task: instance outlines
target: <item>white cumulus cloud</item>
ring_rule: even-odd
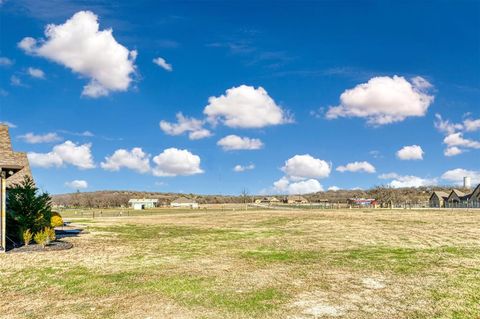
[[[427,89],[431,87],[431,83],[420,77],[415,77],[409,82],[403,77],[399,76],[385,77],[375,77],[371,79],[366,83],[360,84],[353,88],[343,92],[340,97],[340,105],[329,108],[326,115],[327,119],[335,119],[339,117],[357,117],[366,118],[369,124],[376,125],[383,125],[402,121],[409,117],[420,117],[425,115],[429,107],[434,100],[434,96],[428,94]]]
[[[302,155],[296,155],[286,161],[284,166],[282,167],[282,171],[288,176],[293,179],[300,180],[298,179],[319,178],[324,178],[329,176],[331,171],[331,165],[325,161],[320,159],[315,158],[308,154]]]
[[[245,165],[241,165],[239,164],[234,166],[233,171],[238,172],[243,172],[248,170],[252,170],[256,167],[255,166],[254,164]]]
[[[392,172],[393,173],[385,173],[378,176],[378,178],[383,179],[394,179],[400,176],[396,173]]]
[[[450,134],[445,137],[443,141],[446,145],[450,147],[455,146],[463,146],[461,147],[480,149],[480,142],[475,140],[467,139],[463,137],[463,133],[457,132],[459,133],[456,133]]]
[[[161,153],[153,158],[153,162],[157,165],[152,169],[153,175],[158,176],[175,176],[179,175],[184,176],[204,173],[200,166],[201,160],[199,156],[191,153],[187,150],[183,150],[175,148],[170,148],[165,150]]]
[[[205,138],[209,137],[213,135],[212,132],[207,129],[203,128],[203,129],[192,131],[189,134],[189,139],[192,140],[196,140]]]
[[[13,65],[13,61],[10,59],[6,57],[0,57],[0,66],[9,66]]]
[[[146,153],[139,147],[135,147],[130,151],[123,149],[118,149],[110,156],[105,157],[105,161],[100,164],[103,169],[111,171],[117,171],[124,167],[135,171],[141,173],[146,173],[150,171],[150,155]]]
[[[57,154],[53,152],[46,153],[42,153],[30,152],[27,154],[29,161],[29,163],[34,167],[39,167],[48,168],[54,166],[59,167],[63,165],[64,163],[63,159]]]
[[[451,146],[453,147],[447,147],[444,151],[444,155],[448,157],[450,157],[458,155],[463,153],[463,150],[455,146]]]
[[[32,77],[40,79],[44,79],[45,78],[45,74],[42,70],[37,68],[30,67],[27,69],[27,73]]]
[[[287,160],[281,169],[286,175],[273,183],[273,188],[270,190],[276,193],[301,194],[311,193],[323,191],[323,188],[318,179],[329,177],[331,170],[331,165],[325,161],[314,157],[308,154],[296,155]]]
[[[466,131],[471,132],[475,131],[480,130],[480,119],[472,120],[474,119],[468,119],[464,120],[464,126]]]
[[[336,186],[332,186],[328,188],[328,191],[336,191],[340,190],[340,188]]]
[[[54,146],[51,152],[45,153],[41,153],[31,152],[27,154],[31,165],[34,166],[47,168],[54,166],[59,167],[68,164],[75,166],[81,169],[90,169],[95,167],[95,166],[91,152],[91,144],[78,145],[69,140],[61,144]]]
[[[13,74],[10,78],[10,84],[14,86],[22,86],[26,87],[25,86],[22,81],[18,76],[14,75]]]
[[[319,181],[315,179],[310,179],[299,181],[293,182],[286,177],[282,177],[282,178],[274,183],[273,191],[277,193],[296,194],[305,194],[318,192],[323,190],[323,188]]]
[[[64,184],[68,187],[72,189],[84,189],[88,187],[88,185],[87,181],[83,180],[72,180],[74,181],[67,182]]]
[[[397,158],[401,159],[402,160],[423,160],[423,156],[424,152],[420,146],[416,145],[413,145],[409,146],[405,146],[398,151],[396,153]]]
[[[135,72],[134,62],[137,52],[131,51],[116,41],[112,34],[112,29],[99,30],[98,16],[89,11],[79,11],[63,24],[49,24],[45,30],[45,39],[37,40],[31,37],[24,38],[17,45],[26,52],[52,60],[71,69],[72,71],[90,79],[90,81],[84,88],[82,95],[93,97],[98,97],[108,95],[110,91],[126,91],[132,81],[132,76]]]
[[[18,138],[26,142],[27,143],[34,144],[45,143],[49,143],[61,141],[63,139],[56,133],[47,133],[42,135],[42,134],[27,133],[23,135],[19,135]]]
[[[444,120],[440,114],[435,114],[436,119],[434,123],[435,128],[439,131],[447,135],[455,133],[459,131],[473,132],[479,130],[480,130],[480,119],[474,119],[468,118],[463,121],[463,123],[453,123],[448,120]]]
[[[357,162],[348,163],[347,165],[337,167],[336,171],[343,172],[347,172],[345,171],[352,172],[358,172],[375,173],[376,170],[374,166],[368,162],[364,161],[360,162],[355,161]]]
[[[168,63],[167,62],[164,58],[160,57],[156,57],[158,58],[153,59],[153,63],[159,66],[165,70],[171,72],[173,69],[172,65]]]
[[[463,125],[459,123],[453,123],[448,120],[444,120],[441,115],[437,113],[436,115],[435,113],[435,118],[434,125],[436,129],[440,132],[447,134],[451,134],[455,133],[455,132],[463,129]]]
[[[313,193],[321,191],[323,191],[323,188],[319,181],[314,179],[309,179],[307,180],[290,183],[288,186],[288,193],[291,194],[304,194]]]
[[[217,145],[221,146],[223,150],[229,151],[232,150],[257,150],[263,148],[263,142],[259,139],[254,138],[242,137],[235,135],[229,135],[217,141]]]
[[[252,86],[243,85],[226,90],[225,94],[218,97],[213,96],[209,98],[209,104],[205,107],[204,112],[210,122],[215,124],[220,122],[227,126],[237,128],[260,128],[273,125],[277,125],[291,122],[291,120],[284,110],[279,106],[275,102],[268,94],[264,88],[260,87],[256,88]]]
[[[25,37],[18,43],[18,47],[28,53],[33,53],[34,50],[37,43],[37,42],[38,41],[31,37]]]
[[[480,149],[480,141],[469,139],[464,137],[463,134],[469,132],[474,132],[480,129],[480,119],[474,119],[468,118],[463,121],[463,123],[453,123],[448,120],[444,120],[440,114],[435,114],[436,119],[434,123],[435,128],[440,132],[445,134],[445,139],[444,137],[443,143],[447,145],[447,147],[444,151],[444,155],[449,157],[458,155],[463,153],[466,149],[471,148],[476,149]]]
[[[470,177],[472,182],[472,184],[479,184],[480,182],[480,171],[468,170],[461,168],[457,168],[455,169],[449,170],[443,173],[441,177],[444,180],[448,181],[457,185],[463,185],[463,178],[466,177]]]
[[[438,180],[434,179],[430,179],[422,178],[417,176],[409,175],[400,175],[396,173],[389,173],[387,174],[383,174],[378,177],[381,179],[392,179],[388,185],[394,188],[399,188],[418,187],[436,185]]]
[[[203,128],[204,121],[184,116],[181,112],[176,114],[177,119],[177,123],[173,123],[162,120],[159,125],[162,131],[166,134],[175,136],[180,135],[186,132],[189,132],[189,139],[194,140],[200,139],[212,136],[212,133],[207,129]]]

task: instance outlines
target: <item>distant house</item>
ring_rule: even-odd
[[[256,198],[255,203],[260,204],[273,204],[280,203],[280,199],[279,201],[276,197],[262,197],[264,198],[257,199]]]
[[[449,195],[446,203],[446,207],[451,208],[480,208],[480,183],[474,190],[473,192],[466,194],[454,188]]]
[[[474,190],[469,196],[469,203],[471,206],[472,207],[480,208],[480,184],[478,184],[476,188]]]
[[[465,193],[461,191],[456,189],[452,189],[450,193],[440,192],[436,191],[431,195],[429,203],[430,207],[435,208],[435,207],[456,208],[480,208],[480,184],[470,193]],[[442,197],[442,200],[437,198]],[[443,199],[443,206],[441,205]]]
[[[376,207],[377,203],[376,199],[370,198],[349,198],[347,201],[349,205],[353,206],[362,207]]]
[[[170,206],[173,207],[183,207],[195,209],[199,207],[197,202],[195,200],[187,198],[188,197],[179,197],[170,203]]]
[[[449,196],[450,195],[445,192],[441,191],[434,191],[430,197],[429,200],[429,206],[432,208],[444,208]]]
[[[140,210],[152,208],[156,207],[158,202],[158,199],[148,199],[142,198],[144,199],[130,199],[128,203],[129,203],[130,207],[134,209],[135,210]]]
[[[268,197],[267,199],[269,204],[279,204],[281,202],[278,198],[274,197]]]
[[[0,252],[5,251],[6,245],[6,201],[5,203],[6,194],[10,188],[23,181],[26,176],[31,178],[33,180],[30,169],[28,159],[26,153],[16,152],[13,151],[10,138],[8,126],[6,125],[0,124]]]
[[[304,204],[308,203],[308,200],[305,198],[301,196],[297,195],[289,195],[291,196],[287,196],[284,201],[285,202],[289,204]]]
[[[461,204],[464,199],[466,194],[456,189],[453,189],[450,193],[447,199],[448,208],[449,207],[460,207],[460,202]]]

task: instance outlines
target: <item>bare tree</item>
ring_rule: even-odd
[[[248,208],[249,196],[248,190],[245,188],[243,188],[240,194],[240,197],[242,201],[245,206],[245,210],[249,209]]]

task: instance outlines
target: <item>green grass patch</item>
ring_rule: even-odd
[[[428,310],[417,310],[408,317],[421,319],[434,318],[469,319],[476,319],[480,318],[480,268],[463,270],[459,273],[453,274],[438,281],[436,285],[427,291],[427,296],[432,302],[433,313]]]
[[[286,299],[286,295],[277,289],[273,288],[266,288],[243,293],[235,293],[213,294],[211,301],[214,306],[224,308],[232,312],[240,312],[250,314],[262,313],[272,311],[278,308],[279,305]]]
[[[46,268],[34,268],[17,273],[12,278],[23,278],[23,283],[3,278],[0,281],[1,287],[0,292],[5,289],[9,291],[13,289],[18,292],[32,294],[40,292],[47,287],[53,293],[72,298],[98,298],[116,295],[124,295],[133,291],[148,294],[158,294],[168,298],[181,305],[188,307],[205,307],[214,308],[231,313],[236,312],[248,314],[255,314],[267,312],[276,309],[284,299],[285,295],[277,289],[270,287],[247,291],[235,291],[227,288],[235,286],[223,283],[219,283],[212,277],[197,276],[188,273],[182,274],[166,274],[158,271],[156,267],[145,267],[140,271],[123,271],[108,273],[85,267],[77,267],[64,270],[60,268],[44,267]]]
[[[330,262],[342,266],[359,269],[383,271],[390,271],[401,274],[413,274],[436,267],[448,262],[450,258],[467,257],[480,253],[480,248],[448,246],[444,246],[433,248],[410,248],[398,247],[376,246],[366,246],[359,248],[340,251],[336,251],[326,255],[330,256]]]
[[[172,226],[164,225],[158,226],[142,225],[128,224],[126,225],[99,227],[91,227],[88,229],[106,232],[110,232],[117,235],[123,239],[134,240],[147,240],[158,239],[181,238],[186,239],[193,238],[197,241],[224,241],[237,240],[261,237],[278,236],[281,232],[276,230],[256,231],[249,231],[238,229],[206,228],[191,227],[185,226]]]
[[[255,224],[255,226],[260,227],[275,227],[284,226],[288,224],[290,222],[294,220],[293,218],[281,217],[273,217],[268,219],[260,221]]]

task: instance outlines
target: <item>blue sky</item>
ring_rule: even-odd
[[[409,2],[394,3],[385,1],[255,2],[58,1],[3,0],[0,9],[0,122],[9,123],[14,149],[28,152],[34,177],[41,188],[52,193],[114,189],[217,194],[238,194],[244,187],[251,193],[303,193],[334,188],[366,188],[383,184],[395,187],[461,183],[462,176],[470,176],[474,182],[480,182],[480,98],[480,3],[475,1]],[[180,126],[175,115],[180,112],[185,118]]]

